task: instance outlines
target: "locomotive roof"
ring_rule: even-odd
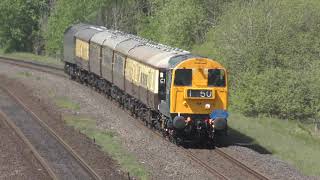
[[[186,54],[190,54],[189,52],[177,48],[173,48],[162,44],[158,44],[143,38],[133,35],[114,30],[110,30],[103,27],[88,25],[86,25],[86,28],[81,30],[77,33],[76,32],[76,37],[88,42],[90,41],[100,45],[108,47],[140,62],[146,64],[155,68],[163,69],[172,68],[170,64],[170,60],[174,57]],[[85,25],[83,24],[77,24],[76,27]]]

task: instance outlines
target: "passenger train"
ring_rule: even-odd
[[[132,35],[98,26],[80,23],[69,27],[65,32],[64,37],[63,60],[65,64],[65,72],[73,79],[81,83],[91,86],[102,93],[118,102],[120,106],[126,109],[134,116],[139,118],[148,126],[161,132],[172,141],[178,144],[192,142],[213,142],[218,132],[227,132],[228,104],[228,95],[227,72],[225,68],[215,60],[194,55],[187,51],[157,43]]]

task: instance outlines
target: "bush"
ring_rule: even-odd
[[[234,92],[233,103],[243,112],[248,115],[269,114],[283,118],[287,118],[291,119],[296,118],[302,119],[305,118],[309,118],[315,115],[311,105],[318,101],[317,99],[311,98],[312,92],[309,87],[310,81],[309,77],[304,77],[304,72],[289,70],[283,70],[279,68],[269,69],[260,74],[250,73],[246,73],[243,75],[241,80],[238,84],[237,88]]]
[[[199,42],[203,37],[205,33],[208,26],[205,22],[206,17],[205,15],[205,11],[199,2],[195,0],[174,0],[164,3],[155,13],[155,14],[145,18],[143,23],[138,26],[138,34],[149,39],[169,45],[181,48],[190,49],[195,42]]]
[[[320,82],[317,84],[311,80],[317,74],[313,70],[315,67],[313,63],[319,61],[320,47],[320,3],[315,0],[306,1],[298,0],[271,0],[267,1],[257,1],[235,2],[228,6],[219,20],[219,24],[210,30],[205,43],[194,48],[195,52],[213,57],[221,61],[230,70],[231,94],[231,103],[243,112],[251,114],[266,114],[277,115],[283,118],[288,118],[311,117],[320,112],[315,106],[318,96],[315,92],[320,92]]]

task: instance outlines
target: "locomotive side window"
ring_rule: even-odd
[[[192,84],[192,69],[177,69],[175,72],[175,74],[174,85],[179,86],[191,86]]]
[[[208,72],[208,86],[223,87],[226,85],[225,78],[225,74],[224,70],[220,69],[209,69]]]

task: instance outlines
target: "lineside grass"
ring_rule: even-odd
[[[36,80],[38,80],[38,81],[42,79],[40,76],[34,76],[32,72],[25,71],[21,71],[17,73],[17,78],[28,78],[32,77]]]
[[[254,139],[255,143],[259,144],[265,148],[277,157],[288,162],[302,171],[305,175],[320,175],[320,138],[317,136],[315,136],[303,125],[293,121],[289,121],[272,118],[265,117],[253,118],[249,118],[244,116],[239,113],[232,112],[229,119],[229,123],[230,127]]]
[[[3,49],[0,49],[0,56],[4,57],[11,58],[18,60],[32,61],[41,63],[49,65],[55,65],[62,66],[63,64],[60,60],[52,57],[36,55],[31,53],[25,52],[18,52],[8,53],[4,53]]]
[[[31,72],[23,71],[24,72],[20,72],[16,73],[20,76],[25,77],[31,77],[32,75],[32,73]]]
[[[130,174],[135,176],[142,180],[148,179],[148,173],[141,164],[139,164],[136,158],[128,153],[121,145],[120,140],[115,132],[97,129],[95,121],[89,118],[78,116],[65,116],[63,118],[67,124],[71,126],[85,134],[89,137],[95,139],[96,143],[102,147],[102,150],[106,152],[112,156],[120,165],[125,171],[130,172]]]
[[[113,159],[115,159],[120,165],[123,170],[128,172],[132,175],[142,180],[148,179],[149,175],[145,169],[138,161],[135,157],[127,152],[121,144],[118,136],[116,132],[98,129],[96,125],[96,121],[93,119],[79,115],[70,115],[62,117],[66,124],[80,131],[88,137],[93,139],[94,138],[97,144],[101,146],[103,151],[111,155]],[[80,105],[72,101],[66,97],[55,97],[50,93],[57,107],[70,110],[72,111],[76,111],[80,110]]]
[[[68,97],[59,97],[54,99],[56,105],[60,108],[67,109],[71,110],[76,111],[80,110],[80,105],[76,103],[75,103],[67,98]]]

